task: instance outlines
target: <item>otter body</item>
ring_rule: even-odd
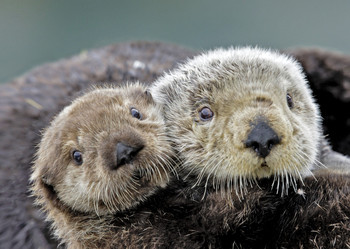
[[[276,202],[276,211],[272,225],[276,229],[270,233],[275,233],[275,241],[267,239],[267,248],[289,248],[293,249],[308,248],[350,248],[350,178],[348,174],[344,175],[325,172],[315,174],[316,179],[312,177],[308,177],[304,180],[304,184],[300,184],[297,192],[289,195],[284,198],[275,198]]]
[[[228,198],[219,192],[209,192],[203,199],[197,200],[181,195],[185,192],[178,192],[179,188],[186,189],[186,185],[177,185],[172,191],[168,189],[158,196],[163,201],[159,202],[152,200],[153,196],[148,204],[131,211],[126,222],[117,225],[124,228],[117,231],[113,241],[115,248],[126,247],[132,245],[136,248],[241,248],[249,249],[272,248],[350,248],[350,208],[348,204],[350,200],[350,175],[326,174],[316,174],[317,180],[313,177],[305,177],[303,181],[297,180],[296,185],[297,191],[293,191],[292,185],[289,194],[282,197],[276,192],[276,187],[271,189],[273,178],[258,179],[258,184],[246,189],[246,195],[244,199],[234,193]],[[198,197],[202,195],[204,190],[199,188],[197,193]]]

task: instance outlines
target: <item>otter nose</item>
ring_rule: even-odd
[[[262,121],[258,121],[258,122],[250,132],[246,141],[245,142],[245,146],[249,148],[252,148],[259,156],[260,157],[264,158],[268,156],[270,152],[273,147],[274,146],[280,143],[280,139],[276,133],[266,122]]]
[[[142,151],[143,146],[142,145],[136,146],[135,147],[127,145],[121,142],[120,142],[118,143],[117,143],[115,152],[116,154],[117,162],[115,167],[113,168],[115,169],[123,165],[131,162],[136,156],[141,149]]]

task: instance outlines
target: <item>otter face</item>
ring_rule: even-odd
[[[177,150],[184,163],[183,167],[185,171],[197,175],[197,184],[211,185],[215,188],[230,189],[240,192],[244,191],[246,185],[257,179],[267,177],[274,177],[277,188],[286,191],[291,183],[295,187],[295,179],[300,178],[305,174],[310,173],[310,169],[316,160],[317,150],[320,135],[319,114],[299,65],[291,59],[283,55],[258,49],[242,49],[216,50],[197,57],[173,72],[159,79],[151,90],[157,101],[163,104],[165,117],[170,137],[175,141]]]
[[[102,214],[113,213],[133,207],[156,191],[160,187],[165,187],[173,170],[172,149],[165,135],[164,121],[160,115],[160,111],[149,93],[145,92],[145,88],[138,84],[120,88],[98,88],[77,99],[57,116],[45,132],[41,141],[33,169],[32,179],[34,193],[43,199],[44,204],[48,202],[52,205],[67,207],[74,211]]]

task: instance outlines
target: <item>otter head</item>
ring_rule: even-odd
[[[177,150],[183,162],[183,170],[197,175],[197,184],[212,185],[214,188],[244,190],[246,185],[257,179],[268,177],[274,177],[277,188],[283,191],[291,184],[295,186],[295,179],[300,178],[305,174],[310,173],[310,169],[316,161],[317,149],[320,136],[320,119],[318,109],[312,98],[310,90],[299,65],[292,59],[280,54],[259,49],[244,48],[242,49],[215,50],[196,57],[177,69],[157,80],[151,91],[156,100],[163,105],[163,110],[170,137],[175,141]]]
[[[96,88],[76,100],[56,117],[44,133],[38,150],[31,177],[34,193],[42,204],[49,210],[53,207],[63,208],[84,213],[95,213],[99,215],[118,212],[135,206],[160,188],[167,185],[172,169],[172,150],[164,131],[164,122],[160,114],[159,109],[146,89],[138,83],[121,88]]]

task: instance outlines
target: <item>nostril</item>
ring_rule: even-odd
[[[117,166],[120,166],[126,164],[126,158],[122,157],[124,158],[119,158],[121,159],[117,162]]]
[[[277,135],[275,136],[271,139],[267,141],[268,148],[271,150],[273,147],[275,145],[280,143],[280,139]]]
[[[258,153],[259,153],[259,151],[261,146],[259,146],[259,144],[255,142],[256,143],[253,143],[252,147],[255,152]]]
[[[255,141],[249,140],[248,139],[245,143],[245,146],[248,147],[252,148],[254,151],[258,152],[259,150],[259,143]]]
[[[274,145],[273,143],[268,143],[268,149],[271,150]]]

